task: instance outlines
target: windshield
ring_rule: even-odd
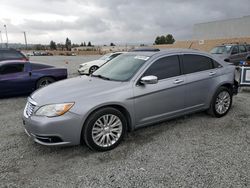
[[[112,53],[109,53],[105,55],[100,58],[100,60],[104,60],[108,59],[111,54]]]
[[[125,54],[117,57],[107,63],[94,72],[93,76],[97,76],[101,78],[105,78],[109,80],[124,81],[126,81],[130,79],[138,70],[149,58],[150,57],[144,56],[140,56],[133,54]]]
[[[213,48],[210,52],[210,53],[215,54],[224,54],[229,53],[232,46],[220,46]]]

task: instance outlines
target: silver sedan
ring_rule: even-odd
[[[199,111],[207,111],[215,117],[221,117],[227,114],[232,104],[232,96],[237,90],[234,79],[234,66],[230,65],[225,62],[215,58],[212,55],[194,50],[180,50],[178,49],[155,52],[132,52],[121,55],[107,63],[90,76],[82,76],[61,81],[43,88],[35,92],[29,97],[24,111],[23,118],[24,127],[27,134],[36,142],[46,146],[57,145],[75,145],[84,143],[92,149],[100,151],[105,151],[115,148],[121,141],[127,131],[131,131],[137,128],[145,126],[187,114]]]

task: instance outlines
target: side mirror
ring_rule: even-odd
[[[227,58],[223,60],[226,62],[230,62],[230,60],[231,59]]]
[[[155,76],[151,75],[149,76],[145,76],[141,78],[140,83],[145,84],[154,84],[158,83],[158,78]]]

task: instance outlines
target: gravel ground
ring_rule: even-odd
[[[231,110],[227,116],[219,119],[211,117],[203,113],[198,113],[179,118],[156,125],[140,129],[128,134],[125,140],[114,150],[103,153],[92,152],[86,146],[64,147],[47,147],[39,145],[30,140],[24,132],[21,118],[26,99],[25,97],[5,99],[0,100],[0,178],[0,187],[226,187],[250,187],[250,147],[250,89],[244,89],[236,96]],[[70,75],[74,76],[80,61],[70,57],[68,66]],[[64,65],[63,61],[53,61],[57,65]],[[49,63],[51,59],[46,57],[42,60]],[[83,62],[96,57],[88,57],[89,59],[83,58]]]

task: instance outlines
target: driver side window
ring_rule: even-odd
[[[4,65],[0,67],[0,73],[1,75],[10,74],[14,73],[23,72],[24,68],[24,64],[7,64],[9,65]]]
[[[234,46],[232,50],[231,54],[238,54],[239,53],[239,49],[238,46]]]
[[[158,79],[159,80],[168,78],[178,76],[180,75],[180,66],[179,59],[177,55],[173,55],[175,56],[170,56],[162,58],[157,60],[148,68],[144,74],[144,76],[148,76],[152,75],[157,77]]]

